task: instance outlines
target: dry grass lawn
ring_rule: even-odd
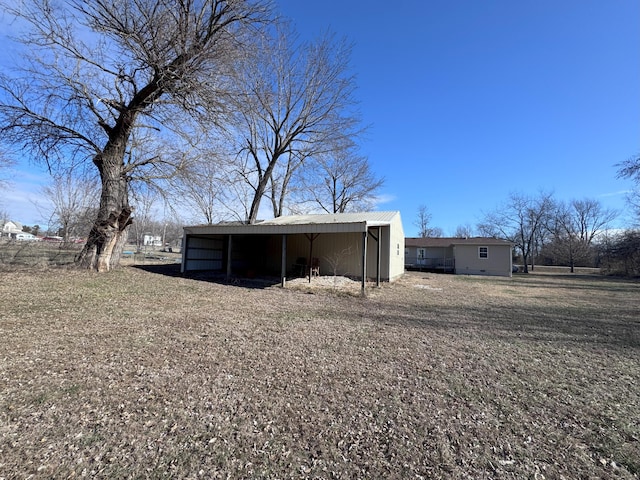
[[[506,279],[409,273],[395,283],[371,290],[365,299],[357,295],[359,286],[325,287],[295,282],[287,289],[266,285],[231,285],[175,275],[176,266],[138,268],[128,266],[104,275],[57,269],[1,271],[0,296],[0,478],[435,478],[628,479],[640,477],[640,283],[587,276],[529,274]]]

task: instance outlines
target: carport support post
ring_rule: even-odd
[[[181,274],[185,273],[186,269],[186,254],[188,246],[188,240],[189,236],[185,233],[183,236],[181,248],[181,255],[182,259],[181,266]]]
[[[361,289],[361,293],[363,297],[365,295],[366,279],[366,274],[367,268],[366,270],[367,247],[367,243],[368,231],[364,231],[362,237],[362,272]]]
[[[313,257],[313,241],[321,234],[305,234],[310,243],[310,245],[308,263],[307,268],[308,266],[308,282],[311,283],[311,269]]]
[[[376,253],[376,287],[380,287],[380,278],[381,280],[380,265],[381,254],[380,237],[381,227],[377,227],[377,231],[376,235],[370,234],[376,241],[377,248]]]
[[[226,279],[229,280],[232,272],[231,268],[232,260],[232,235],[228,235],[227,256],[227,260]]]
[[[285,287],[286,279],[286,234],[282,234],[282,252],[281,257],[282,255],[281,262],[281,287],[283,288]]]
[[[313,247],[314,235],[312,234],[308,237],[310,242],[309,257],[307,266],[308,270],[308,280],[309,284],[311,283],[311,279],[312,273],[311,269],[313,252]]]
[[[377,273],[376,286],[380,288],[381,274],[381,240],[381,227],[377,227],[377,236],[376,240],[377,244]]]

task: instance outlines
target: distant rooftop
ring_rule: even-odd
[[[501,239],[489,237],[427,237],[425,238],[405,238],[405,247],[448,247],[454,245],[511,245],[511,242]]]

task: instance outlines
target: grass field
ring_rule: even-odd
[[[627,479],[640,477],[640,283],[599,277],[544,274],[516,275],[512,279],[451,276],[413,272],[360,298],[357,286],[325,287],[292,284],[287,290],[274,286],[230,285],[177,276],[176,265],[147,267],[127,266],[104,275],[60,269],[2,271],[0,286],[0,478],[436,478]]]

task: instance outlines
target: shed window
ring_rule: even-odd
[[[484,246],[478,248],[479,258],[484,258],[484,259],[488,258],[488,247]]]

